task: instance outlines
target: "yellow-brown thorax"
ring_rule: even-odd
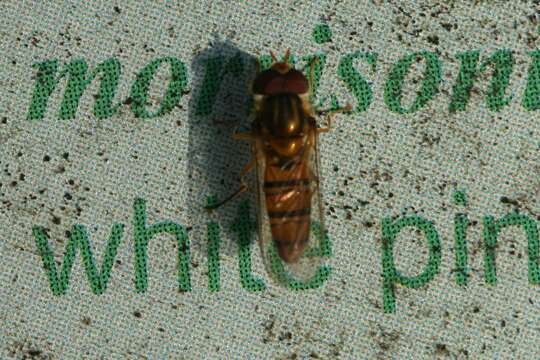
[[[280,162],[286,159],[291,160],[298,160],[310,146],[309,133],[313,126],[313,122],[310,114],[306,112],[301,98],[295,94],[277,94],[279,95],[267,96],[262,100],[255,124],[258,133],[265,146],[265,149],[270,163]]]

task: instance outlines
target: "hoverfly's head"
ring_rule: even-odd
[[[292,94],[296,94],[300,96],[309,92],[309,85],[307,80],[303,73],[293,68],[288,62],[290,52],[288,49],[285,54],[283,62],[279,62],[274,54],[270,52],[271,56],[274,61],[273,65],[268,69],[258,74],[253,83],[252,91],[256,98],[259,97],[270,96],[287,93]]]
[[[272,66],[271,65],[271,69],[283,75],[290,71],[292,67],[288,62],[290,54],[290,49],[287,49],[287,50],[284,56],[284,60],[281,62],[278,61],[275,55],[271,50],[270,54],[274,62]]]

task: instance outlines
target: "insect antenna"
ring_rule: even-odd
[[[248,186],[244,185],[242,185],[239,189],[229,196],[220,202],[214,204],[210,204],[204,207],[206,209],[210,211],[214,210],[219,207],[225,204],[231,200],[235,198],[244,192],[248,189]]]
[[[283,61],[284,63],[288,63],[289,56],[290,54],[290,49],[287,49],[284,56],[284,61]]]

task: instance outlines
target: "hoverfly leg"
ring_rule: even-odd
[[[214,210],[240,195],[249,189],[249,187],[246,182],[244,178],[247,173],[252,169],[255,164],[255,159],[252,159],[244,168],[241,172],[240,175],[240,179],[241,185],[239,189],[229,196],[220,202],[215,204],[214,204],[204,207],[208,210]]]
[[[350,112],[352,109],[352,105],[349,104],[343,108],[332,110],[328,112],[326,117],[327,127],[325,128],[319,128],[317,129],[317,133],[325,133],[330,131],[332,119],[337,113],[346,112]]]
[[[255,58],[256,72],[256,74],[259,74],[260,72],[261,67],[260,60],[257,58]]]
[[[216,204],[206,207],[207,209],[212,210],[223,205],[229,201],[235,198],[249,189],[249,188],[244,178],[247,173],[252,169],[256,162],[256,159],[252,159],[243,169],[240,173],[240,179],[241,185],[239,189],[228,197],[222,201]],[[238,140],[251,140],[256,136],[250,132],[238,133],[238,125],[232,135],[233,139]]]
[[[249,78],[248,76],[247,78],[246,84],[247,92],[248,94],[253,95],[252,83]],[[260,62],[258,58],[256,58],[254,59],[255,65],[255,71],[256,77],[260,72],[261,66]]]
[[[290,49],[291,48],[287,49],[285,53],[283,62],[286,63],[288,63],[289,58],[290,54]]]
[[[315,66],[319,61],[319,57],[317,56],[315,56],[312,60],[310,64],[310,69],[309,86],[309,91],[311,95],[313,91],[314,76],[314,72]]]
[[[253,139],[253,134],[248,132],[244,133],[242,133],[234,132],[233,135],[232,135],[235,140],[249,140]]]
[[[243,169],[240,173],[240,180],[242,184],[242,188],[243,186],[247,191],[248,187],[248,186],[245,180],[245,177],[249,171],[253,168],[256,163],[256,159],[252,159]]]
[[[234,130],[232,135],[233,139],[238,140],[251,140],[255,137],[254,136],[253,134],[249,132],[239,133],[238,130],[239,125],[237,125]]]

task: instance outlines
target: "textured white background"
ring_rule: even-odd
[[[531,58],[526,53],[538,48],[539,4],[532,1],[512,2],[497,1],[466,5],[459,1],[422,1],[413,6],[393,1],[343,1],[237,1],[198,1],[174,3],[128,2],[102,3],[3,1],[0,34],[0,118],[0,214],[1,358],[21,358],[36,349],[53,358],[316,358],[532,358],[540,356],[540,292],[527,281],[527,241],[523,230],[507,229],[500,235],[497,262],[498,285],[491,287],[484,283],[481,217],[489,214],[499,218],[514,208],[499,201],[504,196],[519,200],[521,211],[538,219],[540,182],[538,112],[526,112],[521,105]],[[202,75],[195,61],[223,51],[227,57],[237,51],[256,57],[271,50],[282,53],[288,47],[297,55],[327,52],[327,64],[318,94],[336,93],[341,101],[355,101],[337,75],[337,63],[345,54],[360,50],[378,53],[377,72],[358,61],[357,67],[373,85],[374,101],[365,113],[339,116],[332,132],[321,138],[326,220],[334,248],[332,278],[319,290],[295,292],[283,289],[267,280],[257,247],[253,247],[254,272],[265,279],[268,290],[253,294],[240,287],[235,240],[226,227],[236,213],[236,202],[209,216],[201,208],[209,192],[224,195],[238,186],[237,173],[249,158],[247,146],[230,140],[231,127],[212,123],[212,117],[195,118],[193,101]],[[122,73],[114,104],[127,98],[136,75],[150,61],[161,56],[177,56],[188,66],[190,91],[169,115],[151,119],[137,119],[125,104],[113,117],[99,121],[91,112],[100,81],[94,81],[83,95],[75,120],[58,119],[65,79],[49,101],[47,114],[42,121],[25,121],[35,80],[34,63],[55,58],[62,64],[83,57],[91,69],[112,56],[121,61]],[[383,314],[380,254],[380,224],[382,217],[416,213],[434,222],[443,245],[440,272],[428,286],[418,290],[397,288],[396,314]],[[79,255],[74,265],[67,295],[53,297],[30,231],[33,224],[48,227],[56,259],[61,261],[66,241],[65,231],[76,223],[87,226],[99,267],[112,223],[125,223],[126,229],[105,295],[92,295]],[[444,73],[439,96],[411,115],[392,114],[383,101],[383,89],[389,70],[399,58],[419,50],[439,51]],[[193,292],[179,294],[175,282],[176,251],[171,235],[161,235],[150,241],[148,291],[143,296],[135,293],[132,219],[134,198],[146,198],[149,224],[168,219],[190,228]],[[510,105],[495,114],[484,104],[490,73],[482,74],[466,110],[449,115],[448,106],[459,68],[456,53],[479,49],[482,61],[502,47],[514,50],[515,64],[507,94],[514,94]],[[459,287],[454,281],[453,216],[465,211],[476,224],[468,232],[469,256],[472,274],[468,288]],[[394,253],[400,271],[413,276],[427,263],[426,241],[409,230],[400,233]],[[221,292],[207,291],[206,221],[215,220],[223,227]],[[223,87],[214,113],[235,122],[243,116],[222,109],[242,109],[240,92]],[[151,86],[152,111],[159,104],[169,79],[167,67],[161,68]],[[412,103],[417,87],[411,80],[422,78],[423,62],[407,75],[404,104]],[[312,29],[323,21],[332,28],[333,42],[319,45],[313,41]],[[467,190],[469,207],[454,206],[451,199],[454,188]],[[427,40],[432,34],[440,39],[437,46]],[[440,24],[451,24],[450,32]]]

